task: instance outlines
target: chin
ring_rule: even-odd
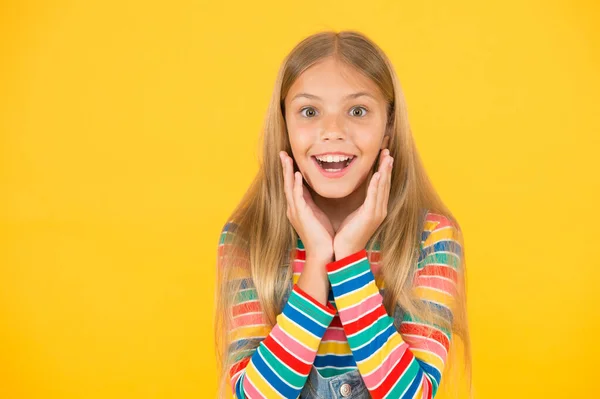
[[[342,184],[331,182],[333,183],[319,183],[318,185],[311,187],[318,195],[324,198],[338,199],[347,197],[355,191],[356,186],[350,186],[347,184]]]

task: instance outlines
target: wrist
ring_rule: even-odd
[[[317,249],[313,250],[309,249],[306,250],[305,255],[306,263],[310,262],[314,264],[326,264],[334,259],[334,251],[332,246],[330,249],[325,249],[321,250]]]
[[[305,260],[304,265],[301,276],[303,275],[307,276],[311,279],[323,278],[324,282],[328,283],[326,265],[334,261],[334,256],[333,255],[322,257],[308,256]]]
[[[334,251],[334,260],[339,260],[347,257],[358,252],[365,248],[360,248],[345,246],[340,246],[339,248],[335,248]]]
[[[319,303],[326,305],[328,301],[329,285],[325,263],[311,263],[307,261],[305,264],[296,284],[305,292],[315,299]]]
[[[341,259],[347,256],[357,252],[363,248],[358,248],[356,240],[344,240],[342,236],[338,236],[334,238],[333,245],[334,259],[336,260]]]

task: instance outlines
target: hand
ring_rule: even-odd
[[[319,260],[328,260],[333,258],[333,244],[334,230],[327,216],[314,203],[310,193],[303,183],[302,173],[293,171],[293,160],[289,157],[285,151],[281,151],[280,156],[282,163],[285,193],[287,200],[287,216],[296,231],[305,247],[307,259],[310,257]]]
[[[363,204],[356,210],[346,217],[340,226],[337,233],[334,238],[334,253],[336,259],[340,259],[364,249],[369,240],[383,221],[387,215],[387,211],[388,201],[391,183],[391,178],[393,159],[389,154],[389,149],[383,149],[380,154],[379,170],[372,176],[367,192],[366,198]]]

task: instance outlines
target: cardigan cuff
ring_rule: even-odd
[[[303,290],[295,283],[292,289],[294,291],[306,300],[310,302],[321,310],[332,316],[336,314],[337,310],[335,307],[334,308],[328,300],[327,305],[322,304],[310,295]]]
[[[352,263],[356,262],[366,257],[367,257],[367,252],[365,248],[361,250],[338,260],[331,262],[326,265],[326,269],[328,273],[336,271],[347,266]]]

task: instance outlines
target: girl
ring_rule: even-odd
[[[288,54],[279,72],[264,129],[263,159],[254,182],[223,228],[218,249],[215,338],[222,379],[219,388],[219,398],[228,390],[238,398],[433,398],[440,392],[440,383],[458,361],[450,361],[456,339],[460,337],[464,345],[466,380],[470,387],[470,346],[466,313],[464,248],[461,229],[430,183],[416,149],[409,125],[404,97],[392,65],[380,48],[360,32],[321,32],[304,39]],[[457,387],[453,380],[443,386]]]

